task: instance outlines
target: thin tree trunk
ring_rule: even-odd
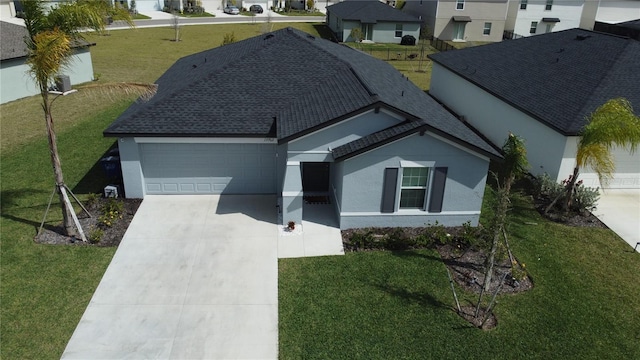
[[[496,252],[503,232],[509,200],[509,195],[512,182],[515,179],[512,177],[507,178],[503,189],[498,189],[498,203],[496,208],[495,221],[493,228],[492,244],[489,255],[485,263],[485,268],[486,268],[483,288],[485,292],[489,290],[492,278]]]
[[[54,123],[51,111],[51,105],[48,100],[48,94],[45,89],[43,92],[42,90],[43,104],[43,108],[45,113],[45,117],[48,139],[50,155],[55,178],[55,181],[63,216],[63,223],[64,231],[67,236],[77,236],[76,232],[70,213],[74,209],[69,209],[69,205],[63,196],[62,189],[64,186],[64,182],[60,159],[58,153],[56,136],[54,128]]]
[[[577,182],[577,178],[579,174],[579,168],[577,165],[574,169],[572,177],[568,185],[567,186],[567,197],[566,201],[564,205],[564,210],[566,214],[570,211],[573,201],[574,194],[575,190],[575,186]]]

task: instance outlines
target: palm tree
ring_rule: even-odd
[[[511,188],[516,179],[520,178],[528,172],[529,164],[526,155],[526,150],[523,140],[519,137],[510,133],[502,149],[504,155],[504,159],[498,179],[497,184],[497,196],[494,217],[492,220],[492,243],[489,255],[486,260],[485,269],[485,275],[483,291],[488,291],[491,283],[496,252],[499,244],[500,238],[503,235],[506,221],[506,217],[510,202],[509,198]],[[499,184],[502,179],[502,186]]]
[[[113,8],[108,0],[77,0],[65,3],[46,11],[43,5],[43,0],[32,0],[23,2],[25,24],[28,32],[28,37],[25,41],[29,50],[29,56],[27,60],[31,73],[40,91],[46,126],[51,160],[63,215],[63,223],[65,234],[69,236],[75,236],[76,232],[72,218],[76,215],[67,196],[57,145],[56,136],[51,108],[53,103],[57,97],[50,99],[49,86],[61,69],[68,65],[73,54],[72,43],[82,37],[80,30],[87,29],[92,29],[100,32],[104,30],[105,22],[109,16],[115,19],[121,19],[133,26],[129,13],[122,9]],[[129,86],[118,84],[116,88],[126,88],[142,95],[155,91],[155,86],[136,84]],[[115,86],[107,86],[106,89],[111,89]]]
[[[576,157],[576,164],[572,175],[566,187],[565,200],[563,206],[564,211],[568,212],[572,206],[577,180],[581,168],[587,166],[594,170],[598,176],[601,185],[606,185],[614,173],[615,165],[611,150],[615,147],[627,148],[631,153],[635,152],[640,142],[640,117],[635,116],[631,103],[623,98],[616,98],[608,101],[599,107],[589,116],[587,125],[581,130]],[[544,212],[548,212],[559,199],[555,199]]]

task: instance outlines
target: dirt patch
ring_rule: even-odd
[[[141,199],[116,199],[115,201],[121,203],[122,207],[119,215],[115,220],[111,222],[111,226],[107,226],[100,220],[104,215],[105,206],[111,200],[104,198],[98,198],[84,205],[92,216],[91,217],[82,211],[78,215],[79,221],[86,236],[89,237],[92,232],[99,228],[103,232],[98,242],[84,242],[78,237],[70,237],[63,234],[63,229],[62,224],[54,225],[45,225],[41,233],[33,239],[35,242],[44,244],[63,245],[90,246],[99,246],[103,247],[118,246],[136,212],[142,201]],[[60,211],[59,208],[53,208],[49,211]]]

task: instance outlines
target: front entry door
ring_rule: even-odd
[[[304,162],[302,165],[302,182],[303,192],[307,193],[327,193],[329,190],[329,163],[321,162]]]

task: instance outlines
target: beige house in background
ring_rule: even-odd
[[[502,40],[508,4],[508,0],[407,0],[403,8],[405,12],[421,17],[429,32],[439,39],[458,41],[482,41],[497,42]]]

